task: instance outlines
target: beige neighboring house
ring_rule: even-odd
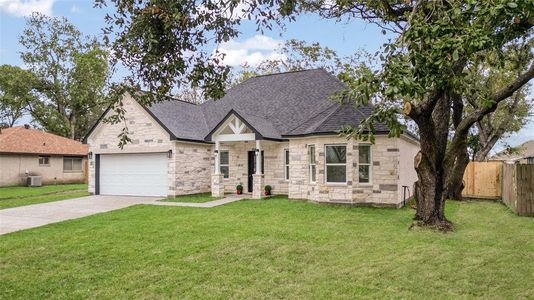
[[[530,164],[534,164],[534,140],[531,140],[520,145],[516,147],[517,151],[511,154],[510,154],[505,151],[500,152],[493,156],[488,159],[491,161],[502,161],[508,163]]]
[[[126,121],[118,124],[98,122],[84,140],[89,144],[89,192],[96,194],[115,195],[170,196],[208,192],[220,197],[225,193],[234,193],[237,184],[242,183],[245,192],[257,199],[262,197],[265,185],[271,185],[273,194],[284,194],[293,199],[302,199],[319,202],[400,207],[405,199],[413,195],[413,184],[417,179],[413,164],[414,157],[419,150],[419,142],[413,135],[403,134],[398,138],[388,138],[389,129],[383,124],[375,124],[376,138],[375,144],[341,137],[338,132],[343,125],[357,125],[372,112],[372,106],[355,107],[350,105],[342,105],[332,100],[331,96],[345,87],[339,80],[324,70],[319,69],[254,77],[228,90],[222,99],[197,105],[169,98],[148,107],[141,105],[130,94],[123,97]],[[126,124],[132,141],[120,149],[117,137]],[[104,116],[112,114],[109,110]]]
[[[42,176],[43,184],[68,183],[81,183],[85,181],[85,162],[87,158],[88,147],[82,143],[52,134],[36,129],[32,129],[28,126],[21,126],[0,130],[0,186],[26,185],[27,175],[33,175]]]

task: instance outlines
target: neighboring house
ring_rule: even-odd
[[[82,183],[85,179],[84,166],[88,151],[88,146],[79,142],[35,129],[31,129],[28,125],[0,130],[0,186],[22,185],[26,184],[27,175],[37,175],[42,176],[43,184],[68,183]]]
[[[515,147],[517,150],[512,153],[508,153],[508,151],[502,151],[489,158],[490,161],[503,161],[507,163],[533,164],[534,164],[534,140],[532,140]]]
[[[123,97],[126,121],[118,124],[99,122],[86,137],[90,153],[89,191],[93,194],[171,196],[211,191],[215,197],[234,192],[236,184],[243,183],[244,192],[251,192],[253,198],[261,198],[265,184],[272,185],[274,194],[286,194],[293,199],[305,199],[321,202],[368,204],[398,207],[404,202],[403,185],[411,190],[417,177],[413,165],[413,158],[419,150],[419,142],[413,137],[404,133],[400,138],[388,138],[388,128],[382,124],[376,124],[376,144],[341,137],[338,133],[342,125],[357,125],[372,112],[372,107],[366,106],[357,109],[350,105],[341,105],[330,97],[345,87],[338,79],[321,69],[254,77],[228,90],[222,99],[197,105],[176,100],[167,100],[148,107],[142,106],[129,95]],[[119,149],[117,136],[126,125],[132,142]]]

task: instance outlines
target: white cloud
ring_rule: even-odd
[[[225,54],[224,61],[225,64],[231,66],[239,66],[245,63],[251,66],[255,66],[264,60],[282,59],[286,58],[278,52],[284,41],[274,39],[268,36],[262,35],[256,35],[256,36],[249,38],[242,42],[240,42],[233,40],[220,44],[218,51]]]
[[[58,0],[0,0],[0,11],[13,16],[20,17],[28,16],[32,14],[32,12],[38,12],[50,16],[54,14],[52,10],[54,3]]]

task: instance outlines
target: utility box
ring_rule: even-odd
[[[38,187],[42,186],[42,176],[28,176],[27,181],[27,186],[32,187]]]

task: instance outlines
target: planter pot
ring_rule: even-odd
[[[236,190],[236,192],[238,195],[242,194],[242,190]]]
[[[265,190],[265,194],[264,192],[265,196],[269,196],[272,194],[270,192],[266,191]]]

